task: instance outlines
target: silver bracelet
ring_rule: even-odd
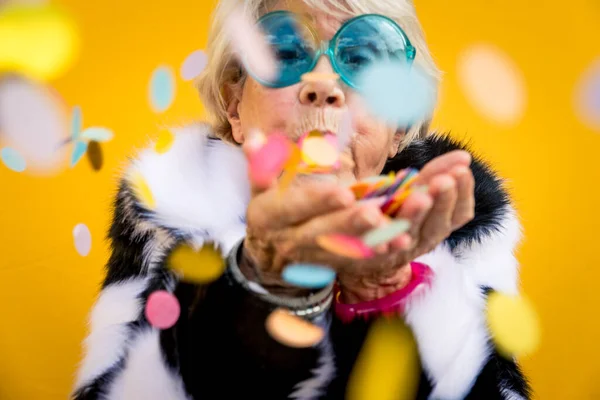
[[[228,269],[235,282],[254,295],[262,300],[274,306],[286,309],[292,314],[302,318],[312,320],[323,314],[330,308],[333,298],[333,283],[319,291],[306,297],[296,298],[276,296],[268,292],[259,285],[248,280],[241,271],[238,264],[238,254],[243,243],[243,239],[235,245],[229,254],[227,259]]]

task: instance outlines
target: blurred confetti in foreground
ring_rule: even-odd
[[[265,325],[267,331],[273,339],[288,347],[301,348],[311,347],[316,345],[323,339],[324,335],[323,329],[304,320],[282,309],[275,309],[267,318]]]
[[[172,132],[167,129],[162,129],[160,132],[158,137],[155,143],[155,151],[160,154],[163,154],[169,151],[175,141],[175,137]]]
[[[0,8],[0,73],[14,73],[35,79],[45,81],[54,79],[64,74],[74,63],[79,53],[80,43],[77,29],[73,20],[66,12],[57,6],[41,4],[21,4],[17,2],[13,4],[9,3]]]
[[[74,227],[73,231],[73,235],[75,248],[78,254],[84,257],[88,255],[91,250],[92,243],[92,239],[90,231],[88,227],[84,224],[80,223]]]
[[[176,297],[172,294],[163,290],[153,292],[148,298],[145,307],[145,316],[149,323],[154,327],[160,329],[167,329],[172,327],[178,321],[181,312],[180,305]]]
[[[360,76],[358,84],[360,93],[364,100],[366,107],[375,115],[394,126],[405,127],[418,121],[426,119],[431,116],[437,99],[434,82],[416,65],[411,66],[400,62],[385,61],[371,64]]]
[[[167,266],[181,275],[183,281],[202,284],[211,282],[217,279],[223,274],[226,264],[220,252],[213,243],[205,243],[198,251],[186,244],[182,244],[178,246],[171,252],[167,258]]]
[[[26,167],[26,161],[17,150],[9,147],[1,148],[0,155],[1,159],[5,166],[15,172],[21,172],[25,171]]]
[[[133,190],[138,201],[145,207],[149,209],[154,209],[156,205],[154,197],[150,188],[147,182],[141,174],[141,173],[137,171],[133,173],[130,179],[131,186]]]
[[[500,50],[490,45],[476,45],[465,50],[459,57],[457,67],[458,79],[472,107],[488,118],[497,123],[512,125],[518,123],[523,116],[525,111],[527,99],[525,80],[521,72],[510,58]]]
[[[57,98],[54,92],[35,82],[15,77],[0,80],[0,130],[2,143],[18,151],[27,163],[27,170],[33,173],[43,175],[50,175],[58,171],[64,161],[64,152],[61,148],[61,141],[66,135],[68,131],[66,117],[66,111],[61,99]]]
[[[199,76],[206,66],[208,62],[207,56],[203,50],[196,50],[186,57],[180,68],[180,74],[182,78],[186,81],[192,80]]]
[[[487,313],[487,320],[492,338],[496,344],[498,349],[505,357],[510,358],[517,356],[528,355],[535,351],[539,344],[540,336],[540,328],[538,318],[532,305],[526,298],[519,296],[511,296],[498,292],[491,292],[488,298]]]
[[[600,59],[598,59],[585,71],[576,87],[575,94],[575,111],[582,122],[592,129],[600,131]]]
[[[336,272],[326,266],[309,264],[290,264],[283,270],[282,277],[285,281],[296,286],[301,287],[315,289],[323,288],[332,283],[336,276]]]
[[[161,66],[153,71],[150,81],[149,88],[149,93],[150,103],[153,110],[158,113],[166,111],[171,105],[175,96],[175,76],[171,67],[165,66]]]
[[[363,400],[367,399],[388,400],[411,400],[415,398],[419,380],[420,368],[417,347],[410,330],[401,320],[394,318],[382,318],[373,323],[350,378],[347,395],[347,400]]]

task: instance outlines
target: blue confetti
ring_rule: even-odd
[[[73,151],[71,159],[71,168],[73,168],[85,154],[87,150],[88,144],[86,141],[77,140],[74,145]]]
[[[323,266],[308,264],[292,264],[284,269],[282,276],[285,281],[296,286],[307,288],[321,288],[327,286],[335,279],[336,273],[331,269]]]
[[[173,102],[175,93],[175,78],[171,67],[161,66],[153,72],[150,83],[150,101],[152,109],[156,112],[163,112],[167,110]]]
[[[104,142],[108,141],[112,139],[114,135],[112,131],[106,128],[98,127],[91,127],[84,130],[81,135],[81,138],[98,142]]]
[[[426,119],[432,114],[436,101],[435,84],[415,65],[408,65],[404,63],[389,61],[384,61],[371,64],[358,78],[358,84],[359,90],[371,112],[388,123],[401,127],[406,127],[418,121]]]
[[[3,162],[8,168],[16,172],[23,172],[26,168],[26,162],[25,160],[18,151],[10,147],[6,147],[1,150],[0,155]]]
[[[82,111],[80,106],[75,106],[73,109],[72,114],[72,118],[71,137],[74,142],[79,136],[81,132],[83,124],[82,115]]]

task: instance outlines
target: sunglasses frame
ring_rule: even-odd
[[[320,40],[317,33],[312,25],[308,22],[302,23],[310,32],[315,42],[320,44],[314,55],[311,65],[305,73],[311,72],[315,67],[322,55],[327,55],[333,69],[340,77],[345,84],[354,89],[359,88],[344,75],[341,71],[335,58],[335,44],[346,28],[350,25],[365,18],[374,17],[380,18],[387,21],[398,33],[402,39],[405,47],[406,60],[411,66],[416,56],[416,49],[411,43],[407,35],[395,21],[388,17],[378,14],[363,14],[350,19],[344,22],[330,41]],[[249,70],[248,72],[251,76],[262,85],[271,88],[281,88],[290,86],[301,82],[301,76],[297,79],[289,79],[285,81],[274,83],[266,81],[255,76]],[[269,18],[277,17],[278,15],[291,16],[296,19],[306,20],[289,11],[281,10],[268,13],[262,16],[257,22],[260,28],[263,21]]]

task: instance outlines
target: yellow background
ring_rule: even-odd
[[[581,74],[600,56],[600,3],[594,0],[549,1],[495,0],[420,0],[416,3],[433,53],[445,75],[435,126],[472,138],[476,149],[484,154],[508,180],[525,228],[525,239],[519,252],[523,287],[537,307],[544,331],[540,351],[522,361],[539,399],[600,399],[600,359],[597,283],[600,278],[598,242],[600,177],[600,132],[584,127],[576,118],[573,108],[573,90]],[[86,332],[85,320],[99,287],[108,253],[105,237],[109,221],[109,209],[119,169],[133,149],[144,145],[162,123],[177,124],[201,118],[202,108],[192,87],[178,79],[177,98],[171,110],[159,117],[150,110],[146,91],[151,72],[160,64],[169,64],[177,70],[187,54],[204,46],[212,1],[202,0],[101,0],[64,0],[59,2],[72,11],[80,26],[84,46],[80,60],[68,75],[52,83],[69,105],[82,105],[85,126],[99,125],[113,128],[116,138],[103,146],[106,164],[101,172],[93,172],[86,159],[55,177],[41,178],[12,172],[0,164],[0,399],[65,399],[69,393],[80,354],[80,343]],[[517,126],[509,129],[492,123],[472,108],[458,84],[456,61],[461,51],[475,43],[493,43],[511,57],[526,78],[528,100],[525,116]],[[73,246],[72,229],[80,221],[88,225],[93,235],[92,253],[86,258],[79,257]]]

